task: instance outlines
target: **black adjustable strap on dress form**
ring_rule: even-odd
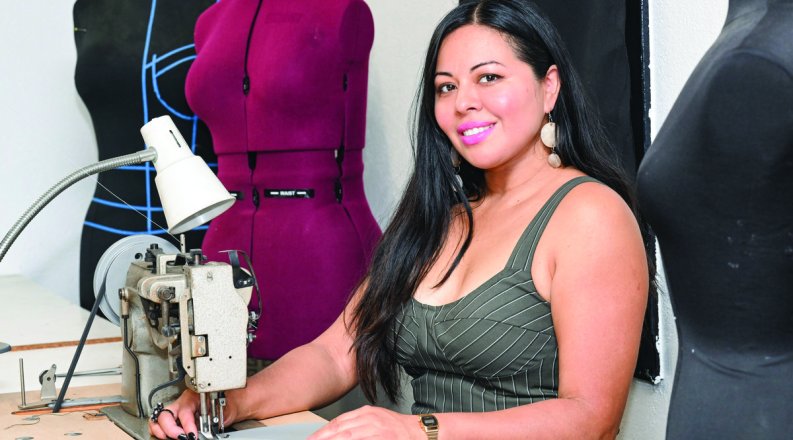
[[[338,175],[335,181],[335,194],[338,203],[341,203],[343,198],[343,187],[342,183],[343,173],[343,163],[345,151],[346,125],[346,103],[347,99],[345,96],[345,107],[342,116],[342,134],[339,148],[335,150],[335,158],[338,170]],[[348,77],[346,72],[343,77],[343,90],[346,94],[348,87]]]
[[[335,158],[337,165],[338,171],[338,175],[334,183],[334,187],[336,198],[338,203],[341,203],[343,198],[343,188],[342,184],[343,172],[344,144],[342,143],[339,148],[335,150]]]
[[[250,91],[250,79],[248,69],[249,54],[250,52],[252,37],[262,5],[263,0],[258,0],[257,6],[250,24],[246,41],[243,68],[244,72],[242,83],[242,89],[243,95],[247,96]],[[259,205],[259,194],[256,188],[254,187],[251,192],[252,202],[257,209]],[[248,151],[248,157],[249,167],[251,170],[255,169],[257,156]],[[240,197],[236,194],[233,195],[239,200],[242,198],[240,193]]]
[[[246,43],[243,69],[244,67],[244,75],[242,85],[242,90],[244,95],[248,95],[250,88],[250,80],[248,70],[248,61],[251,43],[252,36],[263,1],[259,0],[252,20],[250,25]]]

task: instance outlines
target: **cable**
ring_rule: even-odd
[[[172,380],[164,383],[152,389],[148,397],[148,401],[149,407],[153,407],[152,402],[154,394],[158,391],[167,387],[175,384],[182,380],[185,376],[185,371],[182,365],[181,361],[181,357],[177,357],[176,361],[177,365],[177,369],[179,372],[178,376]]]
[[[99,305],[104,299],[106,287],[105,282],[107,280],[103,280],[99,293],[93,306],[79,342],[64,381],[64,383],[56,400],[53,407],[53,413],[58,413],[60,410],[64,400],[64,398],[83,348],[87,339],[88,335],[94,319],[98,311]],[[52,196],[57,195],[57,193]]]
[[[137,356],[131,349],[131,345],[128,341],[128,323],[129,315],[123,317],[124,323],[123,345],[128,354],[132,357],[135,367],[136,393],[136,405],[137,403],[139,417],[145,417],[141,402],[140,389],[141,391],[139,362]]]

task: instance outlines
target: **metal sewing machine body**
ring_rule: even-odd
[[[199,430],[204,437],[213,438],[223,430],[224,391],[246,386],[246,355],[250,323],[257,315],[249,315],[247,306],[251,295],[253,282],[239,280],[239,271],[227,263],[205,262],[199,249],[170,255],[153,243],[145,252],[145,257],[132,262],[128,269],[125,286],[119,290],[123,337],[125,348],[122,363],[122,395],[128,401],[121,406],[127,413],[139,417],[149,416],[158,402],[168,402],[174,399],[187,387],[200,394],[201,408]]]

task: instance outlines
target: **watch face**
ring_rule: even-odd
[[[429,428],[433,428],[437,426],[438,424],[436,417],[432,415],[425,415],[421,416],[421,423],[425,426]]]

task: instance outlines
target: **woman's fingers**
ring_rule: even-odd
[[[349,418],[341,420],[337,417],[309,437],[310,440],[324,440],[338,438],[344,438],[355,439],[360,438],[363,433],[362,428],[366,427],[360,418]]]
[[[366,406],[359,409],[338,416],[311,436],[309,440],[352,439],[360,440],[367,439],[385,439],[394,440],[410,438],[411,430],[405,427],[402,416],[392,411],[380,408]],[[415,434],[419,432],[416,426]]]
[[[188,435],[192,433],[198,439],[198,431],[196,421],[196,416],[195,411],[191,408],[184,406],[177,410],[177,415],[184,431]]]
[[[149,431],[151,435],[159,439],[163,439],[167,438],[164,432],[160,426],[159,425],[159,424],[152,422],[154,421],[149,420],[148,425],[149,423]]]
[[[151,433],[159,438],[166,438],[178,439],[183,435],[182,439],[186,438],[186,433],[184,429],[178,425],[177,420],[173,414],[177,413],[173,409],[166,407],[159,415],[155,423],[150,422],[150,428],[153,428]]]

